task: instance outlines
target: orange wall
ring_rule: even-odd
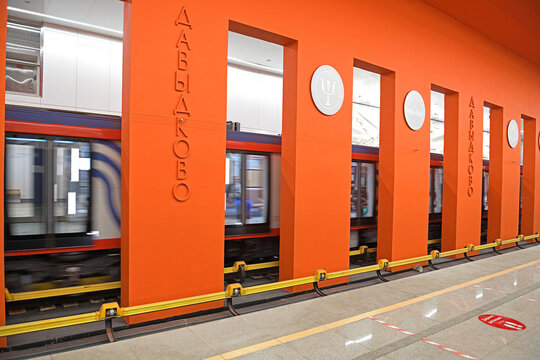
[[[520,124],[521,114],[517,111],[513,111],[506,108],[492,108],[490,112],[490,166],[489,170],[488,213],[488,228],[487,241],[491,242],[499,238],[506,239],[518,236],[519,216],[520,143],[512,150],[508,144],[507,135],[507,127],[511,119],[515,120]]]
[[[503,47],[420,1],[284,1],[257,2],[244,0],[229,2],[213,0],[166,1],[160,3],[137,1],[127,7],[125,45],[124,104],[122,134],[122,302],[128,305],[221,290],[223,285],[223,212],[226,99],[227,32],[230,21],[263,30],[259,35],[285,45],[283,136],[281,199],[281,279],[311,274],[321,266],[330,271],[348,267],[351,135],[352,67],[355,59],[389,70],[382,80],[379,204],[379,255],[392,260],[425,254],[427,246],[429,179],[429,121],[427,117],[422,129],[416,132],[409,130],[403,119],[403,101],[407,92],[414,89],[423,95],[428,115],[432,84],[455,91],[459,96],[454,137],[456,142],[449,168],[457,172],[444,177],[453,180],[445,186],[455,198],[451,219],[444,222],[457,227],[454,234],[446,235],[445,244],[460,244],[465,235],[476,241],[480,219],[480,196],[463,199],[469,154],[465,129],[468,120],[468,99],[473,96],[476,104],[475,115],[481,130],[481,107],[484,101],[502,106],[500,134],[492,130],[495,167],[489,181],[496,184],[490,194],[490,235],[514,236],[517,229],[517,196],[519,173],[514,162],[516,152],[504,146],[502,126],[523,112],[538,119],[540,112],[540,69]],[[191,198],[180,204],[172,198],[171,189],[176,180],[176,159],[171,149],[176,137],[173,110],[178,100],[174,75],[178,60],[175,45],[181,30],[173,22],[184,4],[193,27],[189,31],[190,119],[186,124],[192,151],[188,161]],[[330,64],[339,71],[345,86],[345,103],[340,112],[329,118],[315,109],[309,94],[311,75],[322,64]],[[474,180],[476,191],[481,190],[479,165]],[[482,150],[478,146],[475,160],[477,164]],[[252,28],[244,28],[250,35],[256,35]]]
[[[443,212],[441,250],[446,251],[464,247],[471,242],[474,246],[480,244],[482,185],[482,147],[483,125],[483,102],[473,94],[462,91],[460,94],[453,92],[445,94],[445,119],[443,179]]]
[[[540,122],[536,119],[524,116],[525,123],[524,128],[524,148],[522,194],[522,222],[521,233],[528,235],[539,231],[540,227],[540,190],[536,179],[540,177],[540,155],[538,151],[539,145]]]
[[[177,1],[163,1],[158,5],[150,1],[135,1],[125,6],[124,66],[122,133],[122,253],[122,306],[128,306],[223,290],[225,141],[226,96],[226,79],[227,57],[227,20],[217,12],[210,11],[198,2],[186,2],[191,29],[184,25],[174,25],[183,6]],[[176,71],[179,67],[179,48],[187,53],[187,68],[184,72],[189,74],[189,90],[176,91]],[[191,196],[181,203],[173,197],[173,188],[180,182],[188,184]],[[188,114],[174,115],[181,95],[186,99]],[[186,157],[187,149],[183,144],[176,150],[184,159],[176,157],[173,146],[179,138],[189,142],[190,154]],[[176,48],[182,29],[186,32],[189,48],[184,44]],[[178,161],[184,160],[187,173],[178,175]],[[185,135],[177,130],[177,116],[187,120],[181,128]],[[167,315],[176,314],[180,311],[169,311]],[[139,320],[153,317],[143,316]]]
[[[4,134],[5,130],[5,80],[3,80],[0,89],[0,147],[1,151],[0,162],[0,189],[4,189],[4,142],[5,138]],[[0,0],[0,44],[5,44],[0,49],[0,64],[4,64],[6,60],[6,48],[7,12],[7,0]],[[0,326],[6,324],[5,313],[5,299],[0,300]],[[0,253],[4,254],[4,222],[0,226],[1,241],[0,242]],[[4,193],[0,191],[0,217],[4,219]],[[0,68],[0,79],[5,79],[5,66],[3,65]],[[0,289],[4,288],[5,281],[4,276],[0,276]],[[4,262],[3,259],[0,263],[0,274],[4,274]],[[6,338],[0,338],[0,347],[6,346]]]

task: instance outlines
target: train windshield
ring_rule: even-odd
[[[90,177],[91,161],[90,142],[82,140],[73,140],[54,138],[23,136],[6,136],[6,170],[5,179],[6,221],[9,240],[23,239],[27,240],[32,239],[32,245],[26,243],[25,248],[31,247],[38,248],[68,246],[55,240],[57,237],[70,236],[79,234],[85,238],[89,228],[89,216],[91,189]],[[71,241],[69,246],[88,245]]]

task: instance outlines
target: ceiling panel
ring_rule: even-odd
[[[252,63],[281,70],[283,69],[283,47],[279,45],[271,43],[229,31],[228,56],[231,57]]]
[[[102,27],[122,32],[123,28],[123,2],[116,0],[9,0],[8,4],[10,7],[32,11],[38,13],[56,17],[63,19],[85,23],[90,25]],[[81,24],[74,24],[62,20],[54,19],[12,11],[8,11],[8,15],[16,17],[36,21],[48,22],[94,32],[119,36],[119,34],[90,28]]]
[[[428,4],[490,38],[534,64],[540,67],[540,0],[455,0],[451,1],[445,0],[423,0]]]
[[[123,31],[123,11],[124,7],[122,2],[118,0],[96,0],[86,15],[83,21],[87,23],[94,24],[119,31]]]
[[[86,16],[93,5],[95,0],[50,0],[48,6],[45,10],[46,14],[64,18],[77,21],[84,21]]]

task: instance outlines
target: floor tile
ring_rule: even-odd
[[[238,316],[224,319],[189,327],[190,330],[203,340],[207,347],[212,348],[216,354],[223,353],[273,339],[273,337],[259,327],[253,322],[249,321],[248,316]]]
[[[303,360],[308,359],[308,358],[290,348],[283,345],[279,345],[281,346],[276,346],[263,350],[250,354],[236,358],[238,360],[290,360],[294,359]]]
[[[454,359],[463,359],[461,356],[457,355],[425,342],[420,340],[412,344],[402,348],[398,350],[385,355],[385,358],[389,360],[401,360],[405,359],[424,360],[431,360],[435,359],[439,360]]]
[[[491,353],[482,359],[495,360],[533,360],[538,359],[538,353],[534,354],[529,353],[521,350],[512,346],[505,346]]]
[[[360,321],[337,328],[336,331],[347,339],[349,343],[354,343],[359,344],[368,349],[373,350],[399,340],[409,337],[409,335],[379,323],[370,319],[366,319],[361,321]]]
[[[344,337],[335,330],[330,330],[325,332],[306,337],[292,342],[286,343],[285,346],[301,354],[311,360],[326,360],[337,359],[341,360],[354,358],[368,352],[368,349],[358,342],[352,341]]]
[[[188,328],[182,328],[129,339],[122,340],[139,359],[151,359],[153,358],[161,360],[174,359],[201,359],[216,354],[216,351]]]
[[[120,340],[119,342],[107,344],[84,348],[66,352],[51,355],[53,360],[69,360],[73,359],[82,360],[93,360],[97,359],[102,360],[138,360],[138,357],[131,351],[128,343]]]
[[[520,335],[519,332],[500,329],[487,325],[483,323],[475,317],[463,322],[435,334],[427,336],[429,340],[431,340],[454,349],[475,357],[482,358],[495,350],[507,345],[514,339]]]

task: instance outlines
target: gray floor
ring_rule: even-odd
[[[143,336],[120,338],[118,342],[47,355],[43,359],[201,359],[209,357],[215,359],[423,359],[538,359],[540,351],[540,245],[529,248],[392,281],[348,291],[332,293],[325,297],[312,299],[191,326],[187,326]],[[521,331],[503,330],[486,325],[478,320],[480,314],[494,314],[510,317],[523,323],[528,327]]]

